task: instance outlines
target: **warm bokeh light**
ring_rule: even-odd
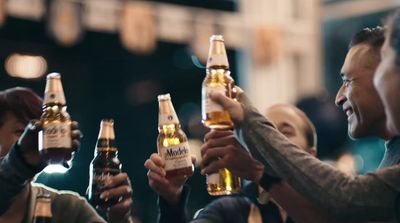
[[[196,158],[196,162],[195,165],[197,168],[200,164],[202,159],[201,154],[201,148],[202,144],[203,144],[201,140],[195,139],[189,139],[188,141],[190,148],[191,156]]]
[[[45,73],[47,69],[47,63],[43,56],[26,55],[15,53],[13,54],[12,54],[6,59],[5,64],[5,69],[10,76],[28,79],[32,79],[40,77],[45,74]]]
[[[356,163],[352,155],[348,153],[345,153],[338,159],[337,164],[336,164],[338,169],[345,173],[349,175],[354,175],[356,172]]]

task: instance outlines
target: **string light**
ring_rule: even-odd
[[[45,74],[45,73],[47,69],[47,63],[43,56],[26,55],[15,53],[13,54],[12,54],[6,59],[5,64],[5,69],[10,76],[28,79],[32,79],[40,77]]]

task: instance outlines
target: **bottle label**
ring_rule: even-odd
[[[52,92],[46,92],[44,96],[44,102],[45,104],[52,103],[56,103],[65,104],[66,102],[64,94],[64,92],[56,92],[50,91]]]
[[[202,109],[203,113],[207,113],[219,111],[223,111],[223,107],[209,98],[209,94],[212,93],[218,93],[218,92],[225,95],[225,92],[226,90],[224,86],[217,86],[213,87],[203,87],[202,92]]]
[[[38,199],[36,202],[36,204],[34,216],[37,217],[52,217],[51,208],[51,200],[49,199]]]
[[[219,173],[215,173],[211,174],[208,174],[206,180],[207,180],[207,184],[219,184],[220,177]]]
[[[110,182],[111,178],[111,176],[114,176],[120,173],[120,169],[104,168],[94,168],[93,171],[92,185],[94,188],[93,192],[96,193],[100,193],[105,187],[108,182]]]
[[[72,147],[71,136],[71,131],[70,124],[68,123],[50,123],[43,126],[43,131],[39,132],[43,134],[42,137],[38,137],[43,139],[43,149],[52,148],[70,148]]]
[[[160,154],[162,158],[164,158],[166,165],[165,167],[166,171],[171,170],[183,168],[187,167],[191,167],[192,163],[191,158],[188,141],[180,144],[163,148],[160,149]]]
[[[177,117],[176,113],[172,113],[174,114],[159,114],[159,124],[160,126],[163,125],[179,123],[179,121]]]

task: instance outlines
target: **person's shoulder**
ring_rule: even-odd
[[[75,203],[80,202],[84,202],[85,200],[85,198],[84,198],[77,193],[72,191],[64,190],[58,190],[39,183],[32,183],[32,187],[36,189],[37,191],[41,192],[45,192],[49,193],[51,197],[54,202],[58,202],[62,201],[68,203],[72,202]]]

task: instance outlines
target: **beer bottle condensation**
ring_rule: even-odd
[[[179,176],[189,177],[193,174],[194,168],[192,163],[190,150],[187,137],[182,130],[171,100],[170,94],[158,95],[159,109],[159,127],[158,125],[159,134],[157,140],[158,153],[165,161],[166,178],[173,178]]]
[[[110,207],[118,202],[118,198],[112,199],[101,199],[100,195],[105,189],[106,183],[109,182],[111,176],[118,175],[121,171],[121,164],[118,158],[118,151],[115,142],[114,123],[112,119],[103,119],[100,125],[100,129],[96,146],[95,152],[95,156],[90,165],[90,175],[88,191],[88,198],[90,203],[95,206],[104,207]]]
[[[33,216],[33,223],[52,223],[52,216],[51,203],[51,199],[50,194],[46,193],[41,193],[37,195],[36,199],[36,203]]]
[[[72,158],[71,125],[71,121],[70,116],[66,110],[67,106],[61,81],[61,75],[58,73],[52,73],[47,76],[43,105],[43,112],[40,120],[42,124],[42,129],[39,133],[39,152],[48,165],[56,164],[60,164],[67,168],[71,168],[68,163]]]
[[[206,76],[202,85],[202,121],[205,127],[207,127],[212,130],[233,129],[234,125],[228,112],[224,110],[222,106],[213,101],[209,97],[209,93],[221,93],[231,98],[233,97],[234,85],[235,87],[234,81],[230,75],[229,66],[223,36],[221,35],[212,35],[210,38],[210,44],[206,70]],[[234,194],[239,192],[241,185],[239,177],[235,176],[227,169],[223,168],[217,173],[207,175],[207,190],[209,194],[214,196]]]

